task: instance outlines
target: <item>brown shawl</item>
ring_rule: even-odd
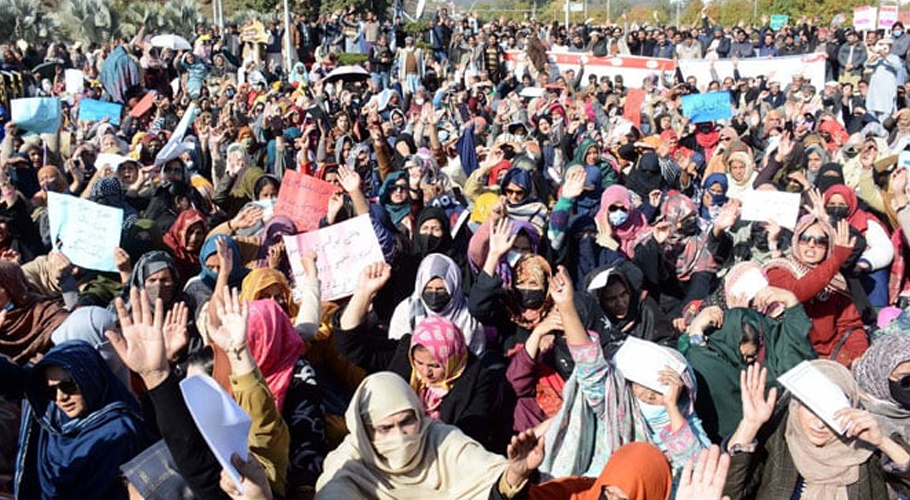
[[[6,289],[13,305],[12,309],[7,311],[0,328],[0,353],[8,356],[19,364],[27,363],[38,354],[42,354],[51,347],[51,334],[67,317],[68,313],[59,301],[40,297],[29,289],[24,273],[19,265],[5,261],[0,261],[0,286]],[[0,308],[6,305],[0,303]]]

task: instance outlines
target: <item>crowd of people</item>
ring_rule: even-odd
[[[187,51],[157,47],[146,34],[105,44],[11,42],[1,49],[0,69],[21,74],[24,96],[60,97],[64,121],[57,132],[36,134],[11,119],[7,101],[0,116],[0,498],[451,499],[906,499],[910,494],[910,244],[908,53],[910,37],[898,22],[888,33],[866,33],[805,19],[774,31],[768,25],[721,27],[704,12],[693,26],[570,25],[493,20],[437,9],[425,33],[407,33],[401,19],[351,9],[312,19],[297,18],[289,35],[277,21],[251,40],[247,27],[199,27]],[[318,227],[368,217],[384,260],[365,264],[349,298],[322,298],[318,253],[306,252],[293,264],[283,238],[299,234],[297,221],[273,212],[290,170],[334,185]],[[684,59],[767,58],[816,52],[827,55],[824,83],[797,73],[789,83],[735,73],[704,82],[678,71],[633,82],[621,72],[585,79],[585,65],[564,71],[546,58],[559,51]],[[59,194],[123,210],[120,246],[110,249],[116,273],[74,266],[52,234],[48,203]],[[210,375],[250,417],[249,457],[232,456],[242,489],[209,447],[181,393],[180,381]],[[849,402],[831,420],[779,381],[804,361]],[[745,200],[764,191],[799,197],[800,213],[791,223],[742,217]],[[727,90],[732,119],[691,123],[681,104],[684,95]],[[118,119],[79,120],[83,98],[121,103]],[[67,69],[82,70],[84,91],[67,93]],[[629,90],[644,89],[642,108],[628,114]],[[357,53],[366,72],[340,66],[339,59]],[[44,61],[57,67],[51,74],[28,71]],[[506,53],[524,54],[522,66],[507,61]],[[286,34],[296,51],[282,54]]]

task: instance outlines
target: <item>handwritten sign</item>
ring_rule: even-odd
[[[268,43],[270,38],[268,33],[267,33],[263,24],[257,20],[253,20],[247,25],[242,27],[240,35],[240,40],[245,43]]]
[[[769,191],[755,191],[743,193],[741,218],[745,220],[762,222],[773,221],[782,227],[794,229],[799,215],[800,195],[796,193]]]
[[[787,15],[771,15],[769,25],[771,29],[776,31],[781,29],[787,24],[789,19]]]
[[[337,189],[334,185],[320,179],[292,170],[287,170],[284,174],[274,210],[274,215],[283,215],[290,218],[299,232],[311,231],[318,228],[320,218],[327,214],[328,200]]]
[[[56,97],[51,98],[20,98],[11,100],[11,118],[18,128],[40,134],[54,134],[59,130],[62,124],[62,113],[61,100]]]
[[[290,236],[283,237],[296,282],[300,282],[305,274],[300,260],[304,253],[311,250],[317,253],[317,264],[321,289],[321,301],[331,301],[352,295],[357,285],[361,271],[369,264],[385,260],[369,216],[365,214],[354,218],[316,231]]]
[[[899,9],[897,5],[879,5],[878,20],[878,29],[890,29],[898,20]]]
[[[101,101],[92,99],[81,99],[79,105],[79,110],[78,119],[84,121],[100,121],[108,117],[110,123],[114,126],[119,126],[122,108],[122,104]]]
[[[119,246],[123,219],[123,210],[102,205],[73,196],[48,192],[48,215],[51,241],[74,265],[87,269],[109,272],[115,272],[114,249]]]
[[[853,8],[853,22],[854,28],[858,31],[867,31],[876,29],[877,7],[865,6]]]
[[[714,92],[686,95],[682,97],[683,113],[692,123],[699,123],[730,119],[732,114],[730,95],[728,91]]]

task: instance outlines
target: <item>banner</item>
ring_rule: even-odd
[[[240,38],[241,42],[260,43],[268,44],[270,36],[266,31],[264,26],[259,20],[253,20],[241,28]]]
[[[20,129],[40,134],[54,134],[58,132],[62,124],[62,111],[60,99],[56,97],[42,98],[20,98],[11,100],[11,121]]]
[[[73,264],[82,268],[106,272],[116,272],[114,261],[114,249],[120,245],[123,217],[123,209],[106,206],[76,197],[48,191],[47,196],[50,237],[53,246],[67,256]]]
[[[116,127],[120,125],[120,119],[122,108],[121,104],[107,102],[91,99],[81,99],[79,102],[79,110],[78,119],[84,121],[96,122],[108,118],[110,124]]]
[[[626,87],[641,88],[643,79],[656,74],[663,77],[668,75],[672,76],[676,69],[676,61],[667,59],[627,56],[595,57],[587,53],[573,52],[557,52],[549,51],[548,56],[548,70],[551,76],[563,75],[570,69],[576,70],[576,75],[584,62],[584,75],[582,79],[581,88],[587,87],[587,75],[595,75],[599,78],[603,76],[609,76],[612,81],[618,75],[622,75]],[[514,71],[529,64],[525,51],[506,51],[505,60],[510,69]]]
[[[878,29],[884,29],[889,30],[898,20],[898,15],[899,7],[896,5],[882,5],[879,7],[878,24],[877,23]]]
[[[729,91],[722,91],[720,92],[714,92],[686,95],[682,96],[682,109],[683,115],[689,119],[691,123],[699,123],[726,120],[732,117],[732,111]]]
[[[800,75],[817,88],[822,88],[825,82],[825,55],[812,53],[800,56],[793,56],[769,58],[745,58],[739,60],[737,68],[742,78],[762,76],[766,76],[770,81],[778,81],[785,85],[790,82],[794,75]],[[694,75],[700,88],[705,86],[714,79],[711,74],[711,62],[703,59],[687,59],[678,61],[679,67],[685,79]],[[714,62],[714,68],[720,80],[734,75],[733,61],[729,59],[719,59]]]
[[[781,29],[787,24],[789,19],[787,15],[771,15],[770,18],[769,26],[771,29],[776,31]]]
[[[304,253],[311,250],[316,252],[322,301],[332,301],[352,295],[357,285],[361,271],[370,263],[385,261],[369,215],[365,214],[316,231],[290,236],[284,236],[285,247],[296,281],[300,282],[305,273],[300,259]]]
[[[334,185],[320,179],[292,170],[286,170],[282,180],[276,204],[274,208],[274,214],[287,216],[293,221],[298,232],[306,232],[319,228],[319,221],[327,212],[328,201],[337,189]]]
[[[875,30],[876,28],[877,8],[869,6],[865,6],[863,7],[856,7],[853,11],[853,25],[855,30],[860,31],[864,31]]]

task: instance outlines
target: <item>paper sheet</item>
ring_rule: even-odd
[[[744,193],[742,199],[741,219],[749,221],[774,221],[781,226],[793,230],[796,225],[799,213],[800,203],[800,195],[796,193],[751,190]]]
[[[686,366],[670,355],[666,348],[662,347],[655,343],[629,336],[615,355],[616,368],[621,372],[625,379],[639,384],[661,393],[665,393],[668,387],[658,381],[659,377],[659,372],[669,366],[673,370],[680,374],[685,370]]]
[[[834,417],[835,412],[851,406],[849,401],[839,386],[826,377],[822,372],[808,361],[804,361],[778,378],[781,384],[787,389],[802,403],[820,418],[832,429],[839,434],[843,434],[844,430]]]
[[[50,236],[52,245],[63,253],[74,265],[87,269],[108,272],[116,272],[116,266],[114,262],[114,249],[120,245],[123,217],[123,209],[106,206],[76,197],[48,191],[48,216]]]

